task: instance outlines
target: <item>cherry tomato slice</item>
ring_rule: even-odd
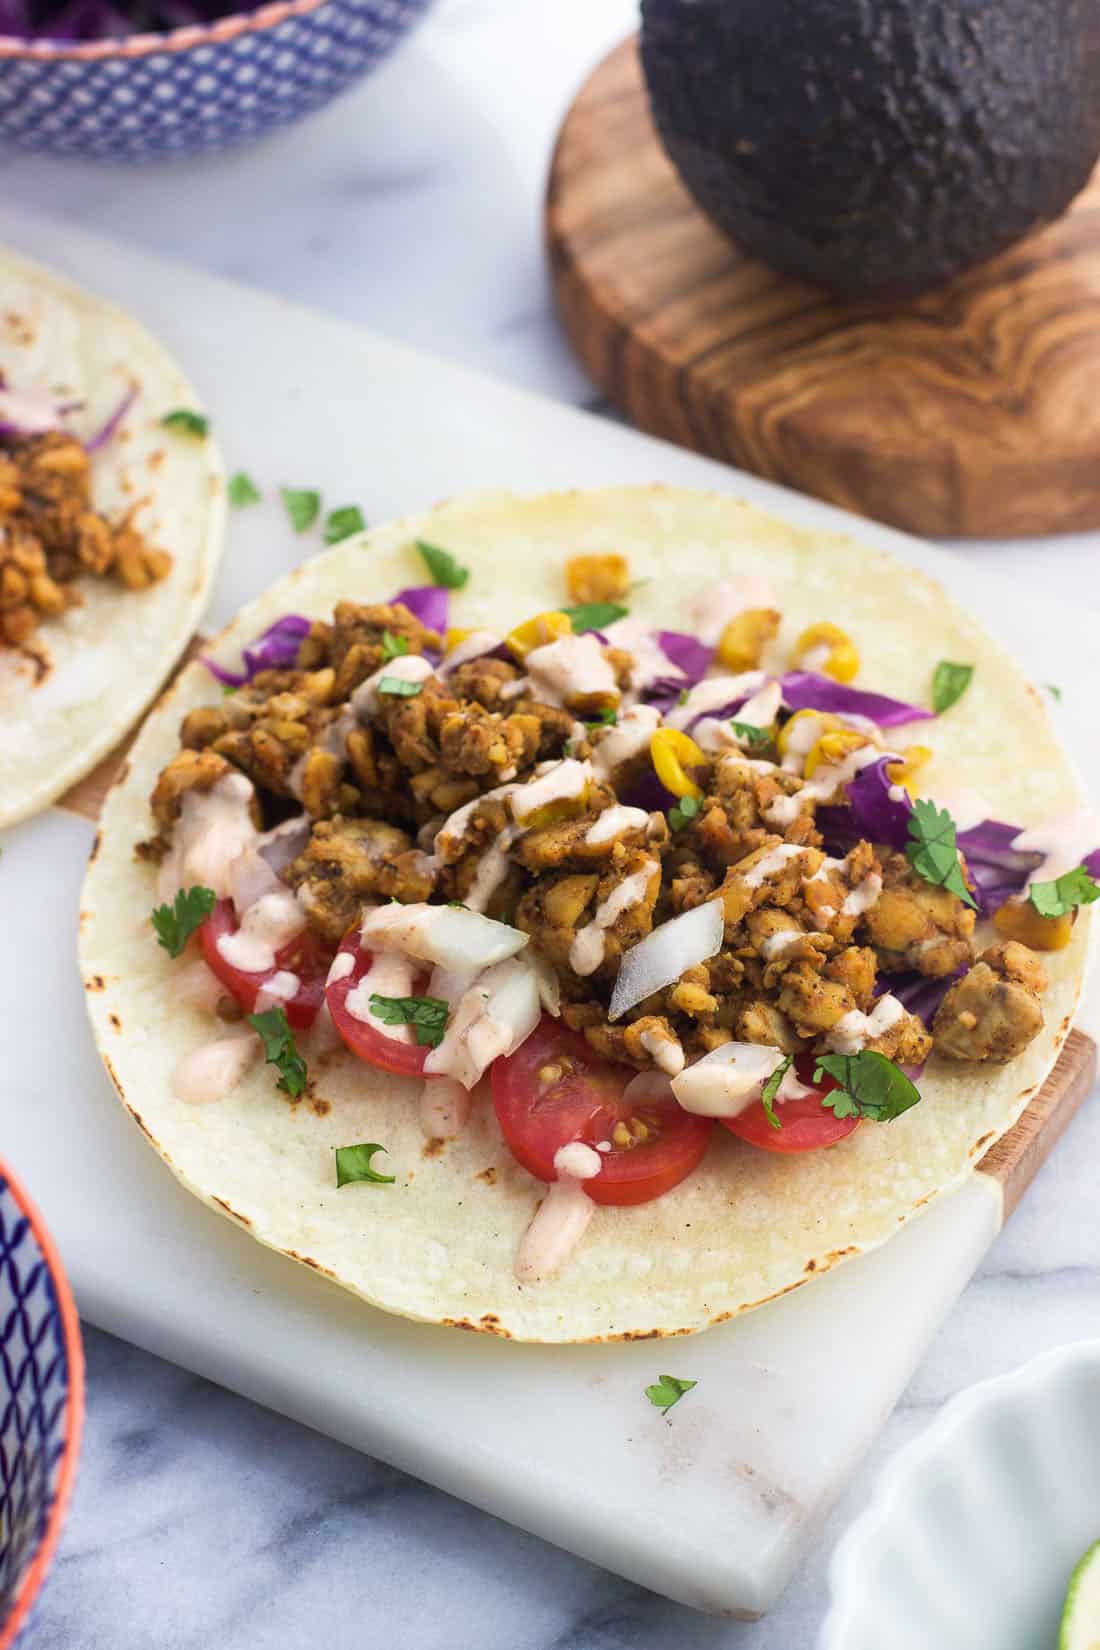
[[[217,942],[222,936],[235,933],[239,927],[232,901],[223,898],[198,930],[204,961],[248,1014],[254,1012],[259,994],[274,973],[286,970],[298,976],[301,985],[295,997],[283,1003],[289,1024],[293,1029],[304,1030],[312,1026],[324,998],[324,983],[332,955],[332,947],[307,928],[276,952],[276,968],[257,973],[243,971],[230,964],[220,953]]]
[[[600,1153],[604,1165],[598,1175],[582,1183],[587,1194],[599,1204],[640,1204],[662,1195],[684,1179],[700,1162],[712,1132],[713,1120],[694,1116],[680,1109],[661,1074],[647,1074],[647,1085],[636,1084],[631,1100],[624,1097],[628,1085],[638,1076],[633,1068],[608,1061],[596,1054],[582,1037],[545,1015],[536,1029],[512,1055],[495,1060],[490,1072],[497,1119],[516,1160],[544,1182],[558,1179],[552,1160],[562,1146],[578,1140],[593,1147],[610,1140],[612,1150]],[[626,1147],[614,1139],[617,1124],[631,1132],[634,1143]],[[639,1123],[647,1133],[637,1139]]]
[[[797,1055],[794,1065],[795,1073],[803,1084],[812,1087],[813,1092],[801,1098],[776,1102],[774,1110],[782,1125],[778,1129],[771,1127],[762,1102],[756,1102],[735,1117],[719,1119],[723,1126],[739,1138],[756,1147],[777,1153],[800,1153],[830,1146],[851,1133],[861,1120],[857,1117],[838,1118],[822,1105],[822,1097],[840,1085],[827,1074],[820,1085],[812,1084],[817,1058],[811,1053]]]
[[[346,998],[369,971],[374,961],[373,955],[361,946],[357,930],[352,930],[344,939],[337,954],[350,954],[353,960],[352,970],[341,978],[331,980],[324,990],[333,1022],[342,1040],[356,1056],[374,1067],[400,1075],[413,1076],[422,1075],[426,1058],[432,1050],[430,1046],[416,1044],[410,1030],[408,1042],[403,1036],[385,1034],[379,1028],[352,1015],[346,1008]],[[421,995],[427,977],[416,983],[415,992]]]

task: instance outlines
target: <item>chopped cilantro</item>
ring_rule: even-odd
[[[974,673],[974,665],[942,660],[937,664],[933,675],[932,694],[933,709],[937,715],[952,707],[962,696],[968,687]]]
[[[388,630],[384,630],[382,640],[383,659],[387,662],[397,657],[407,655],[409,651],[409,645],[407,639],[402,636],[393,634]]]
[[[701,804],[697,798],[685,795],[669,810],[668,819],[670,828],[675,831],[683,829],[699,813]]]
[[[229,480],[227,490],[229,504],[235,508],[241,508],[257,502],[261,499],[261,494],[252,479],[246,472],[238,471]]]
[[[618,716],[617,710],[613,708],[607,708],[597,713],[593,718],[585,719],[585,726],[593,728],[604,726],[613,726],[617,724]]]
[[[391,997],[373,993],[369,1003],[371,1013],[387,1025],[412,1025],[418,1046],[438,1047],[443,1038],[450,1009],[446,1000],[426,996]]]
[[[209,419],[204,415],[188,408],[177,408],[164,415],[161,420],[162,426],[194,439],[200,440],[205,438],[209,431]]]
[[[661,1375],[658,1381],[645,1388],[645,1395],[652,1405],[665,1414],[680,1401],[683,1396],[698,1384],[696,1380],[675,1377],[670,1375]]]
[[[964,880],[956,843],[956,826],[949,813],[926,799],[916,799],[908,821],[908,831],[912,840],[906,845],[906,854],[915,871],[926,881],[954,893],[975,910],[976,904]]]
[[[762,1103],[770,1126],[778,1130],[782,1125],[774,1110],[774,1102],[784,1077],[793,1064],[794,1054],[788,1054],[774,1071],[764,1084],[761,1097]]]
[[[335,509],[330,512],[325,522],[323,534],[324,542],[330,546],[366,529],[366,522],[359,507],[354,505]]]
[[[680,692],[678,696],[677,703],[678,706],[682,706],[686,704],[688,700],[690,692],[690,689],[685,687]]]
[[[315,490],[281,487],[280,493],[295,533],[300,534],[308,530],[315,523],[321,507],[321,493]]]
[[[265,1060],[276,1067],[281,1075],[277,1086],[292,1097],[297,1098],[304,1092],[307,1076],[306,1062],[298,1053],[293,1033],[290,1029],[284,1007],[278,1007],[247,1016],[247,1022],[259,1035],[264,1047]]]
[[[1061,688],[1055,684],[1049,682],[1044,684],[1047,690],[1057,702],[1061,702],[1063,696]]]
[[[338,1189],[350,1183],[363,1182],[378,1184],[393,1184],[396,1177],[378,1174],[372,1167],[372,1159],[378,1151],[387,1152],[387,1148],[378,1143],[363,1143],[335,1149],[337,1184]]]
[[[461,566],[447,550],[422,540],[415,540],[416,547],[425,563],[434,584],[451,589],[460,589],[465,586],[470,576],[469,569]]]
[[[1053,918],[1066,914],[1078,906],[1089,904],[1100,898],[1100,887],[1082,864],[1050,882],[1031,883],[1028,893],[1032,905],[1041,916]]]
[[[418,681],[411,681],[395,676],[383,676],[378,685],[378,693],[397,697],[410,698],[422,693],[423,683]]]
[[[180,956],[192,934],[199,928],[213,909],[216,902],[216,893],[208,887],[196,885],[176,893],[173,907],[163,903],[152,911],[152,921],[159,943],[174,959]]]
[[[907,1075],[894,1063],[877,1051],[865,1049],[853,1055],[823,1054],[818,1057],[813,1081],[820,1083],[824,1074],[834,1077],[840,1086],[822,1097],[822,1105],[838,1118],[865,1117],[878,1122],[889,1122],[920,1101],[921,1094]]]
[[[736,737],[744,740],[750,747],[768,743],[771,736],[768,730],[753,724],[731,719],[730,725]]]
[[[573,632],[578,635],[595,630],[600,631],[622,618],[628,615],[629,610],[620,604],[611,602],[592,602],[561,609],[571,621]]]

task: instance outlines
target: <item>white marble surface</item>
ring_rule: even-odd
[[[1100,1299],[1100,1241],[1092,1170],[1100,1151],[1100,1115],[1093,1106],[1073,1127],[943,1329],[863,1473],[835,1513],[820,1550],[767,1621],[748,1626],[700,1618],[100,1333],[89,1332],[89,1429],[74,1511],[30,1650],[173,1650],[222,1643],[239,1650],[276,1650],[317,1640],[331,1650],[400,1646],[402,1650],[617,1650],[625,1646],[794,1650],[811,1646],[824,1609],[824,1560],[834,1538],[862,1504],[877,1466],[955,1390],[1050,1346],[1095,1332]],[[595,401],[553,324],[539,242],[540,193],[550,142],[566,100],[591,63],[631,25],[631,0],[440,0],[433,17],[376,78],[323,115],[256,150],[225,160],[125,174],[18,158],[5,165],[5,196],[266,286],[578,404]],[[1100,608],[1100,549],[1095,537],[1045,545],[1040,567],[1031,546],[969,548],[975,561],[992,558],[1012,577],[1050,580]]]

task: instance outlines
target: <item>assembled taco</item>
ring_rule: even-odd
[[[925,576],[839,536],[810,533],[724,497],[654,488],[522,497],[486,494],[365,535],[303,565],[247,610],[184,672],[149,719],[107,804],[82,903],[81,959],[95,1033],[124,1102],[182,1182],[253,1235],[389,1311],[525,1339],[574,1340],[690,1333],[772,1299],[887,1239],[926,1202],[957,1184],[1039,1088],[1065,1039],[1082,982],[1100,836],[1037,696],[1013,661]]]
[[[223,537],[224,495],[220,465],[191,388],[161,345],[130,316],[10,252],[0,250],[0,722],[0,828],[42,808],[89,770],[119,740],[157,691],[190,637],[212,581]]]

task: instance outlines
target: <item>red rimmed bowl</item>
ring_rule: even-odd
[[[77,1312],[58,1254],[41,1218],[12,1172],[0,1163],[0,1650],[11,1650],[21,1638],[53,1557],[75,1479],[84,1411],[84,1365]]]
[[[254,11],[162,34],[78,44],[57,44],[0,36],[0,144],[45,153],[134,162],[209,152],[252,141],[319,108],[375,67],[426,12],[432,0],[277,0]]]

